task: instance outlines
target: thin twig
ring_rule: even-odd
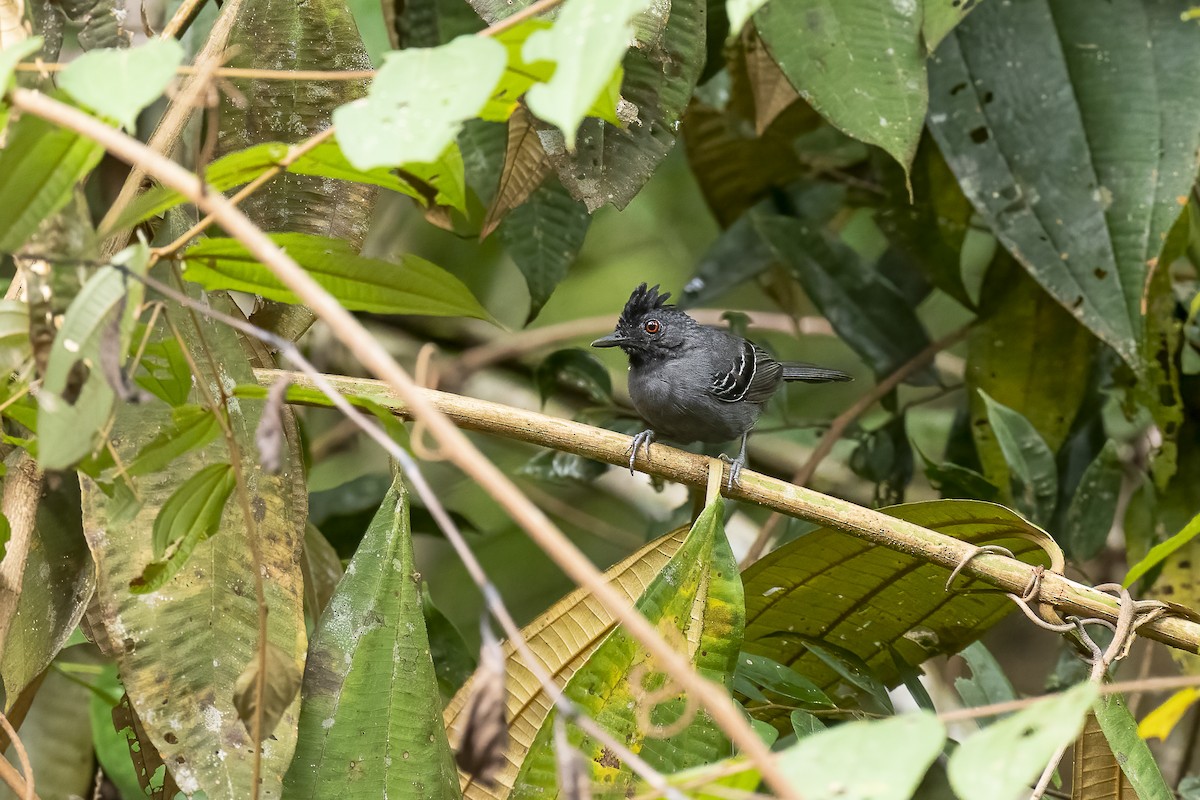
[[[208,0],[184,0],[163,29],[160,35],[161,39],[179,38],[185,33]]]
[[[799,797],[766,746],[750,726],[726,688],[700,675],[684,655],[676,651],[618,590],[609,585],[602,572],[533,504],[497,466],[487,459],[450,419],[440,412],[389,353],[358,320],[223,195],[206,191],[196,175],[135,139],[66,104],[31,90],[15,87],[8,94],[14,107],[94,140],[119,159],[136,164],[167,187],[179,192],[205,212],[213,214],[226,232],[240,243],[323,321],[330,330],[367,369],[384,380],[424,423],[454,463],[485,489],[577,585],[591,592],[687,692],[699,700],[722,730],[758,766],[767,784],[785,799]]]
[[[8,738],[15,751],[19,762],[24,773],[24,781],[20,780],[9,762],[5,759],[0,759],[0,763],[7,769],[0,770],[0,775],[14,792],[26,800],[34,800],[37,796],[35,790],[35,779],[32,766],[27,751],[14,728],[4,714],[0,712],[0,727]]]
[[[937,354],[962,340],[970,330],[969,324],[935,341],[872,388],[833,420],[805,463],[795,475],[792,482],[799,486],[806,486],[811,480],[821,462],[827,457],[849,426],[908,377],[932,361]],[[764,524],[739,565],[744,568],[758,559],[762,554],[782,520],[782,515],[772,514]]]

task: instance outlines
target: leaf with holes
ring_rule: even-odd
[[[967,196],[1014,257],[1064,307],[1136,369],[1140,369],[1141,305],[1148,264],[1157,258],[1196,174],[1200,141],[1200,108],[1192,100],[1200,91],[1200,52],[1193,47],[1194,26],[1179,19],[1191,0],[1146,3],[1124,0],[1098,5],[1084,0],[1038,1],[1026,3],[983,2],[943,41],[930,66],[930,128]]]

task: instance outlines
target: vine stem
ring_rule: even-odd
[[[8,738],[16,752],[17,758],[24,772],[24,777],[18,774],[16,770],[6,758],[0,758],[0,777],[9,787],[16,794],[24,800],[39,800],[35,790],[35,781],[32,766],[26,749],[18,736],[16,731],[4,714],[0,712],[0,727]]]
[[[833,420],[804,465],[794,475],[792,482],[799,486],[806,486],[812,479],[820,463],[831,453],[834,446],[849,426],[870,409],[873,405],[898,386],[905,379],[932,361],[937,354],[964,339],[972,326],[967,325],[943,337],[932,343],[877,384]],[[744,569],[760,558],[783,518],[779,513],[769,516],[739,565]]]
[[[485,489],[575,583],[591,592],[682,687],[700,702],[730,739],[760,770],[764,780],[780,797],[798,800],[799,796],[767,747],[750,726],[726,688],[699,675],[685,656],[675,650],[620,592],[609,585],[604,576],[502,472],[479,451],[452,420],[442,413],[387,351],[362,324],[223,195],[206,191],[198,176],[131,137],[66,104],[32,90],[17,87],[8,92],[13,107],[96,141],[115,157],[138,166],[166,186],[181,193],[204,212],[212,215],[227,233],[239,241],[328,326],[332,333],[374,374],[383,380],[426,426],[452,461]]]
[[[979,551],[974,545],[915,524],[744,468],[735,487],[722,492],[731,499],[754,503],[792,517],[831,527],[854,536],[953,570],[966,560],[961,572],[1020,596],[1030,584],[1036,568],[1009,556]],[[623,468],[627,467],[631,437],[620,433],[519,408],[435,390],[421,389],[422,398],[463,428],[587,457]],[[1041,577],[1040,600],[1079,616],[1096,617],[1117,623],[1121,603],[1110,594],[1046,570]],[[648,455],[640,449],[634,467],[648,474],[702,490],[707,486],[709,458],[655,442]],[[368,399],[405,417],[414,418],[423,414],[386,384],[376,380],[326,375],[326,379],[343,394]],[[1195,653],[1200,651],[1200,623],[1177,616],[1163,616],[1138,628],[1139,633],[1173,647]],[[266,386],[285,378],[300,386],[313,386],[303,375],[276,370],[255,370],[257,379]]]

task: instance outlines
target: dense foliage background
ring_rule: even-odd
[[[1179,0],[402,0],[237,0],[131,5],[115,0],[0,0],[0,250],[9,291],[0,305],[4,469],[0,524],[0,680],[4,725],[0,793],[17,797],[760,797],[844,798],[1197,797],[1200,497],[1197,172],[1200,143],[1200,20]],[[616,466],[639,423],[624,391],[622,354],[589,351],[638,283],[658,284],[699,319],[745,333],[778,355],[853,372],[854,383],[781,390],[753,435],[745,484],[724,500],[704,490],[706,462],[654,444],[647,477]],[[693,670],[668,662],[569,559],[580,549]],[[370,353],[378,342],[472,434],[457,442]],[[295,281],[297,264],[363,325],[339,318]],[[358,422],[333,407],[320,372],[362,412]],[[202,193],[152,155],[164,153],[206,182]]]

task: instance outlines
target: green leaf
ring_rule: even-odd
[[[526,323],[531,322],[538,314],[578,257],[592,218],[584,205],[576,200],[556,181],[551,179],[532,193],[528,200],[508,213],[498,228],[498,235],[505,244],[507,252],[523,275],[530,294],[530,308]]]
[[[790,719],[793,731],[798,739],[802,739],[825,730],[826,726],[817,717],[810,713],[803,710],[798,709],[791,712]]]
[[[13,299],[0,299],[0,373],[9,373],[15,371],[31,354],[29,307],[27,303]]]
[[[180,456],[196,448],[204,446],[215,439],[220,434],[220,426],[214,413],[207,409],[196,405],[183,405],[172,410],[173,424],[144,446],[126,469],[127,474],[134,477],[159,471]]]
[[[169,546],[182,542],[186,539],[195,538],[196,543],[211,535],[217,529],[227,501],[235,485],[235,477],[231,464],[210,464],[190,477],[168,499],[156,517],[153,528],[153,548],[156,559],[161,559]]]
[[[612,401],[612,388],[611,377],[607,368],[595,355],[581,348],[569,348],[552,352],[536,368],[534,378],[543,404],[563,386],[585,393],[595,403],[606,403]]]
[[[1061,694],[1040,702],[993,724],[963,741],[950,759],[948,769],[950,782],[957,794],[977,800],[1017,800],[1028,795],[1030,786],[1061,747],[1070,743],[1082,729],[1085,716],[1098,696],[1098,685],[1086,681]]]
[[[1054,456],[1043,438],[1023,415],[995,401],[982,390],[978,390],[987,407],[987,416],[1001,450],[1011,470],[1014,500],[1019,510],[1035,522],[1045,523],[1051,519],[1057,502],[1058,478]]]
[[[5,146],[0,151],[0,252],[17,252],[37,227],[71,200],[76,183],[84,178],[98,164],[104,153],[104,148],[90,139],[31,114],[24,114],[8,126]]]
[[[723,502],[718,496],[698,517],[683,546],[647,586],[636,608],[654,624],[670,628],[686,646],[700,675],[728,687],[735,667],[742,625],[742,592],[735,561],[723,531]],[[707,714],[697,714],[688,724],[663,739],[647,730],[635,709],[645,704],[634,684],[649,692],[662,689],[668,678],[656,668],[641,646],[621,627],[607,637],[568,682],[564,693],[585,712],[637,752],[659,772],[673,772],[713,762],[730,754],[730,745]],[[514,800],[547,796],[557,784],[552,735],[555,714],[552,710],[541,725],[524,760],[510,798]],[[572,725],[568,725],[570,742],[585,755],[593,780],[600,780],[620,794],[636,785],[636,778],[627,765],[613,764],[603,745]],[[671,725],[685,713],[686,700],[674,690],[648,706],[649,722],[653,725]]]
[[[886,688],[873,673],[870,667],[852,651],[833,644],[808,637],[802,637],[808,650],[850,685],[863,690],[874,703],[879,713],[892,714],[894,710]],[[901,658],[898,668],[906,666]]]
[[[531,111],[540,118],[557,126],[564,134],[567,149],[574,150],[579,125],[609,82],[611,73],[618,67],[634,36],[633,18],[649,7],[649,0],[573,0],[562,8],[552,28],[534,33],[525,44],[522,55],[529,61],[549,60],[557,65],[549,82],[535,85],[527,92],[526,100]]]
[[[842,339],[869,363],[878,378],[890,374],[928,346],[929,339],[913,308],[893,285],[864,262],[862,258],[846,244],[833,238],[808,222],[775,215],[761,215],[753,218],[756,228],[777,256],[796,277]],[[919,372],[910,382],[918,382]]]
[[[955,678],[954,685],[965,706],[978,707],[1013,700],[1018,696],[999,664],[982,642],[974,642],[958,654],[966,661],[972,676]]]
[[[830,528],[818,528],[770,553],[743,572],[747,610],[744,651],[773,659],[804,675],[842,707],[852,707],[859,688],[812,650],[812,643],[827,649],[830,644],[856,654],[871,675],[890,688],[903,680],[896,658],[915,666],[934,656],[958,652],[1014,610],[1004,595],[944,593],[949,570],[881,546],[873,545]],[[1056,546],[1050,537],[1012,511],[990,503],[965,500],[942,500],[906,504],[883,509],[883,513],[974,544],[997,544],[1009,548],[1020,560],[1045,565]],[[960,579],[953,587],[961,592],[984,587],[980,582]],[[788,719],[782,715],[769,721],[784,729]]]
[[[454,140],[464,121],[477,115],[500,80],[507,61],[503,46],[488,38],[463,36],[437,48],[417,48],[388,54],[376,75],[366,98],[338,108],[333,115],[339,143],[351,164],[362,169],[436,160]]]
[[[925,52],[930,54],[934,52],[945,37],[973,10],[982,2],[943,0],[922,0],[924,15],[922,25],[922,31]]]
[[[929,99],[922,48],[920,42],[922,15],[919,0],[886,3],[875,0],[797,0],[769,3],[755,15],[755,25],[771,55],[803,98],[831,123],[854,138],[881,147],[907,170],[912,162],[924,123]]]
[[[16,66],[24,59],[40,50],[43,44],[43,37],[35,36],[17,41],[0,51],[0,89],[6,92]]]
[[[359,256],[345,241],[297,233],[281,233],[270,236],[317,281],[348,309],[387,314],[411,314],[437,316],[464,316],[485,319],[491,318],[462,282],[448,272],[417,256],[405,255],[400,265]],[[183,277],[208,289],[233,289],[259,294],[269,299],[289,303],[298,303],[296,296],[254,258],[240,242],[226,237],[201,240],[182,254],[184,265]]]
[[[518,475],[560,485],[585,484],[597,479],[609,469],[607,464],[573,454],[555,450],[546,450],[534,456],[519,468]]]
[[[321,619],[311,644],[304,678],[298,743],[292,765],[286,776],[284,790],[287,797],[400,798],[457,798],[458,778],[442,721],[438,686],[424,622],[420,587],[414,579],[415,566],[408,517],[408,498],[400,478],[396,479],[374,519]],[[346,782],[349,768],[355,780]]]
[[[173,80],[184,55],[183,47],[173,38],[155,38],[138,47],[91,50],[73,61],[58,77],[58,85],[81,104],[95,111],[101,116],[114,118],[126,128],[132,130],[136,125],[138,114],[161,96],[167,85]]]
[[[135,382],[175,409],[184,405],[192,388],[192,375],[190,366],[179,342],[173,338],[150,341],[145,348],[135,378]],[[139,327],[139,341],[143,338],[144,328]]]
[[[1103,547],[1113,525],[1118,503],[1118,498],[1124,477],[1124,467],[1119,457],[1116,442],[1109,439],[1100,452],[1085,471],[1067,512],[1066,523],[1069,549],[1074,559],[1084,561],[1095,557]]]
[[[1173,800],[1175,796],[1165,781],[1158,765],[1145,740],[1138,735],[1138,725],[1120,693],[1098,697],[1094,702],[1092,710],[1104,733],[1116,762],[1129,780],[1140,800]]]
[[[101,340],[112,320],[113,314],[124,298],[124,315],[120,323],[122,355],[128,344],[135,316],[143,295],[143,286],[139,281],[125,278],[115,267],[106,266],[96,271],[69,306],[60,329],[53,343],[39,400],[38,423],[38,461],[46,469],[64,469],[92,452],[94,442],[114,407],[115,395],[100,367]],[[148,263],[148,248],[139,244],[124,251],[113,259],[138,274],[144,274]]]
[[[833,707],[833,702],[811,681],[790,668],[764,656],[747,653],[741,653],[738,658],[734,681],[741,679],[753,685],[781,696],[810,706]]]
[[[1126,587],[1132,586],[1137,580],[1200,534],[1200,514],[1197,514],[1191,521],[1178,532],[1165,541],[1156,545],[1141,559],[1130,568],[1121,584]]]
[[[933,713],[918,712],[880,721],[852,722],[802,738],[798,743],[778,754],[779,767],[795,789],[808,800],[910,800],[929,767],[940,754],[946,740],[945,729]]]
[[[982,3],[940,46],[930,70],[930,128],[965,192],[1004,245],[1052,296],[1135,369],[1139,369],[1139,342],[1142,336],[1141,301],[1148,263],[1157,257],[1196,175],[1200,109],[1192,100],[1200,91],[1200,52],[1193,47],[1194,26],[1179,20],[1191,0],[1148,3],[1124,0],[1099,5],[1082,0]],[[1020,65],[1021,80],[1013,80],[1015,63]]]
[[[461,634],[453,624],[435,605],[426,584],[422,584],[422,611],[438,686],[444,700],[449,700],[469,679],[476,666],[476,659],[465,643]]]

